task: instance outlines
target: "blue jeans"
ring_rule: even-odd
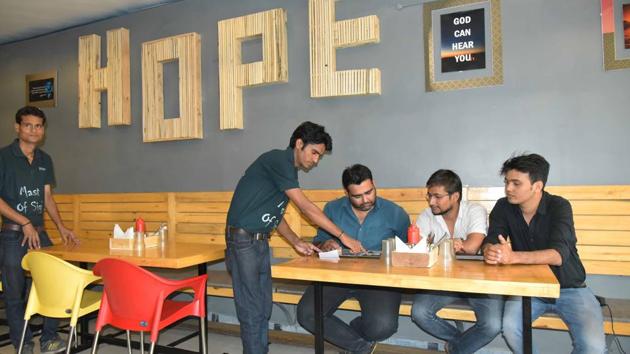
[[[268,321],[271,315],[272,307],[272,288],[269,247],[268,240],[254,240],[248,237],[232,235],[228,232],[226,236],[226,265],[232,277],[237,317],[240,323],[240,333],[244,354],[266,354],[268,350]]]
[[[17,348],[19,345],[24,324],[25,305],[31,281],[27,281],[24,271],[21,266],[22,259],[28,250],[28,245],[21,246],[23,236],[22,232],[10,231],[2,231],[0,234],[0,260],[2,276],[2,283],[6,308],[6,315],[9,328],[11,342]],[[50,318],[44,318],[43,330],[40,342],[44,343],[57,337],[58,319]],[[39,233],[41,248],[53,245],[46,232]],[[32,340],[32,332],[28,328],[25,338],[25,344]]]
[[[572,353],[586,353],[591,354],[606,353],[605,335],[603,329],[603,319],[601,307],[590,289],[586,288],[566,288],[560,289],[560,297],[553,303],[544,302],[539,298],[531,298],[532,322],[546,312],[555,312],[560,316],[569,329],[573,347]],[[506,300],[503,321],[503,335],[510,349],[517,354],[523,353],[522,330],[522,297],[511,297]]]
[[[401,293],[397,291],[375,287],[345,286],[324,285],[323,290],[323,305],[324,339],[343,349],[355,352],[367,351],[371,346],[372,342],[377,342],[387,339],[397,331],[398,325],[398,316],[401,299]],[[313,334],[315,330],[314,299],[314,286],[309,286],[297,306],[297,318],[301,326]],[[349,325],[334,315],[340,305],[349,298],[357,298],[361,308],[361,314],[351,321]]]
[[[501,322],[504,302],[502,296],[496,296],[469,294],[463,294],[448,292],[423,292],[415,295],[412,310],[412,320],[423,330],[433,336],[446,341],[450,353],[473,353],[493,340],[501,331]],[[462,333],[454,326],[436,315],[440,309],[461,299],[466,300],[474,310],[476,318],[476,323]]]

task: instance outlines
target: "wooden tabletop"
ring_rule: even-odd
[[[470,261],[454,260],[447,267],[439,261],[432,268],[413,268],[388,266],[380,259],[343,258],[336,262],[321,260],[315,257],[300,257],[284,263],[272,265],[272,277],[282,279],[379,286],[400,288],[454,291],[459,292],[556,298],[559,297],[559,284],[548,266],[544,265],[488,265],[480,261]]]
[[[200,264],[223,259],[225,255],[225,246],[221,245],[168,242],[164,247],[148,248],[141,252],[121,250],[110,250],[108,240],[82,240],[80,245],[66,246],[62,244],[44,248],[40,250],[68,261],[95,263],[104,258],[114,258],[123,259],[140,266],[180,269]]]

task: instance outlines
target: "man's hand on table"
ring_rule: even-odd
[[[484,248],[484,259],[486,263],[491,264],[512,264],[514,252],[512,250],[511,243],[505,239],[502,235],[498,235],[499,243],[497,244],[489,245]]]
[[[465,253],[464,246],[462,239],[456,238],[454,239],[453,240],[453,248],[455,253]]]
[[[339,239],[340,241],[354,253],[365,252],[366,250],[361,243],[361,242],[351,237],[344,233],[343,233]]]
[[[65,226],[61,225],[58,228],[64,245],[69,245],[67,244],[75,245],[80,243],[79,239],[78,238],[71,229],[67,229]]]
[[[320,245],[320,249],[325,252],[341,249],[341,247],[338,242],[332,239],[330,239],[324,242]]]
[[[309,256],[313,254],[315,252],[320,252],[321,250],[317,247],[311,243],[304,241],[300,239],[293,245],[296,250],[300,253],[304,255]]]

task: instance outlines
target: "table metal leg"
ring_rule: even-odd
[[[207,353],[207,327],[206,323],[205,318],[200,322],[203,324],[203,328],[200,328],[199,341],[199,352]],[[208,265],[207,263],[203,263],[198,265],[198,275],[202,275],[207,274],[207,269]],[[208,313],[207,287],[204,287],[203,291],[204,307],[206,311],[206,317]]]
[[[80,333],[79,348],[90,348],[92,344],[92,339],[89,333],[89,323],[90,315],[85,315],[79,319],[79,329]],[[88,266],[87,262],[80,262],[79,267],[87,270]]]
[[[523,332],[522,330],[523,338],[523,349],[525,354],[532,354],[533,341],[532,340],[532,329],[531,306],[531,297],[523,296],[522,299],[522,308]]]
[[[314,282],[314,303],[315,325],[315,354],[324,354],[324,338],[323,303],[323,286],[321,282]]]

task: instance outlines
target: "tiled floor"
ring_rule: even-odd
[[[208,333],[209,354],[237,354],[242,353],[242,349],[239,337],[224,335],[213,333]],[[312,348],[272,343],[270,347],[270,353],[277,354],[299,354],[314,353]],[[183,329],[174,328],[163,332],[160,336],[159,343],[167,343],[176,339],[183,335],[187,334],[189,329],[184,327]],[[107,344],[103,344],[98,346],[98,353],[103,354],[113,354],[118,353],[123,354],[127,353],[127,349],[123,347],[118,347]],[[198,346],[198,339],[195,337],[181,344],[177,347],[193,350],[197,350]],[[0,347],[0,354],[13,354],[14,350],[12,346]],[[39,353],[39,343],[37,337],[35,340],[35,353]],[[0,333],[5,333],[7,327],[0,327]],[[132,339],[139,340],[138,335],[132,335]],[[83,354],[90,353],[90,349],[80,352]],[[145,334],[145,341],[149,335]],[[139,353],[139,350],[135,350],[134,353]],[[120,338],[126,338],[122,334]]]

